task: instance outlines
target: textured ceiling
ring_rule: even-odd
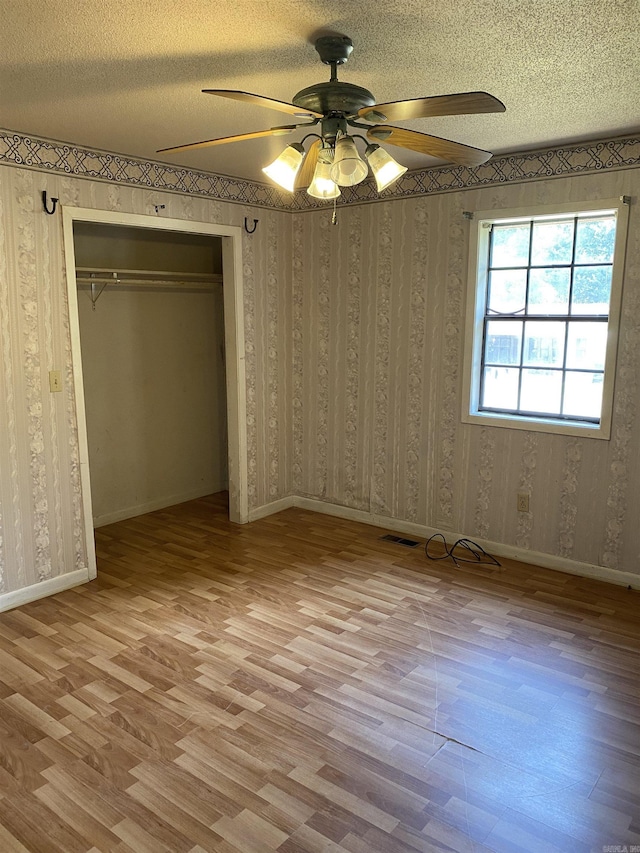
[[[354,51],[339,79],[371,89],[378,102],[476,90],[487,91],[506,103],[506,114],[421,119],[398,124],[500,153],[551,144],[620,134],[640,129],[638,39],[640,28],[640,0],[532,0],[526,3],[503,0],[396,0],[392,3],[367,0],[217,0],[4,0],[0,24],[0,126],[25,133],[265,182],[260,169],[296,137],[251,140],[172,156],[155,154],[157,148],[273,127],[291,121],[282,113],[201,94],[201,88],[241,89],[288,102],[299,89],[329,79],[329,68],[321,64],[312,44],[316,36],[327,33],[347,34],[354,42]],[[426,167],[436,161],[395,147],[391,153],[410,168]]]

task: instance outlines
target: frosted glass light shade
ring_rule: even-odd
[[[398,163],[388,152],[379,146],[374,144],[367,147],[365,155],[375,178],[378,192],[381,192],[388,187],[406,172],[407,168]]]
[[[303,147],[298,142],[287,146],[283,152],[270,164],[261,170],[276,183],[287,191],[293,192],[295,187],[295,181],[303,161],[305,152]]]
[[[318,159],[312,182],[306,192],[313,197],[320,199],[334,199],[341,195],[339,187],[331,178],[332,163],[322,159],[322,154]]]
[[[366,178],[368,173],[368,166],[359,155],[354,140],[346,135],[339,138],[336,144],[334,162],[331,168],[330,176],[333,181],[340,186],[352,186],[358,184]]]

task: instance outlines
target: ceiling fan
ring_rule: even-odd
[[[473,167],[483,164],[492,156],[490,152],[424,133],[387,124],[389,120],[406,120],[426,117],[499,112],[505,112],[505,104],[486,92],[473,92],[417,98],[377,104],[372,93],[365,88],[338,80],[337,68],[348,60],[353,48],[350,37],[330,35],[317,38],[315,47],[323,63],[332,67],[330,81],[313,85],[298,92],[289,103],[242,91],[219,89],[203,89],[204,93],[273,109],[305,120],[300,122],[268,129],[161,149],[156,153],[173,153],[263,137],[285,135],[301,128],[319,127],[319,133],[309,132],[300,143],[289,144],[280,156],[262,171],[288,191],[306,187],[309,194],[318,198],[331,199],[340,195],[340,186],[352,186],[366,179],[370,166],[380,192],[407,171],[379,143],[401,147],[461,165]],[[357,150],[355,138],[367,143],[364,162]],[[366,131],[366,136],[348,133],[350,128]],[[304,143],[313,136],[315,140],[305,152]]]

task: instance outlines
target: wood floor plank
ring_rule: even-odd
[[[0,853],[431,853],[436,850],[464,853],[566,853],[640,844],[640,625],[637,592],[506,560],[501,567],[455,566],[381,540],[378,529],[294,508],[244,527],[229,523],[224,493],[97,529],[98,578],[91,583],[0,615]]]

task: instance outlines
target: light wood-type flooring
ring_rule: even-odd
[[[99,578],[95,582],[0,615],[0,853],[342,853],[415,853],[419,851],[632,851],[640,842],[640,625],[637,592],[515,563],[459,569],[448,562],[429,562],[423,551],[383,542],[376,528],[293,509],[243,527],[228,523],[224,496],[214,496],[98,529]]]

